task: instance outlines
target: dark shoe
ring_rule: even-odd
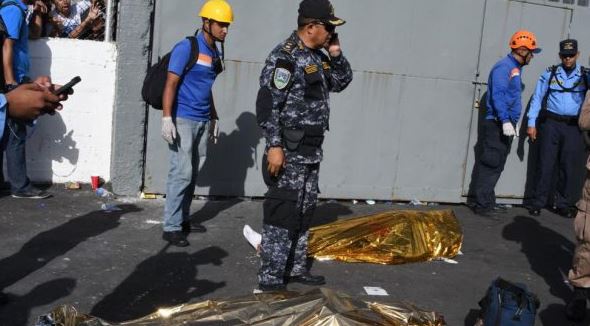
[[[283,284],[269,284],[267,285],[263,284],[259,284],[259,290],[263,292],[271,292],[284,291],[286,290],[286,286]]]
[[[584,320],[586,316],[587,288],[581,288],[575,287],[573,296],[566,306],[565,311],[566,316],[569,320],[579,322]]]
[[[535,208],[530,208],[528,211],[529,215],[533,216],[535,217],[540,216],[541,212],[541,209]]]
[[[12,196],[14,198],[19,198],[38,199],[44,199],[52,196],[51,194],[45,191],[38,189],[31,189],[31,190],[23,192],[13,193]]]
[[[181,223],[182,231],[182,232],[187,233],[204,233],[208,230],[203,225],[191,222],[192,221],[185,221]]]
[[[560,207],[562,208],[557,208],[555,211],[555,213],[563,217],[567,218],[571,218],[575,217],[575,214],[573,209],[568,207]]]
[[[322,285],[326,283],[325,281],[325,277],[324,276],[316,275],[317,276],[312,275],[308,272],[303,274],[295,276],[291,276],[289,279],[289,283],[290,282],[300,283],[308,285]]]
[[[162,239],[168,242],[172,245],[179,247],[184,247],[189,246],[189,242],[186,239],[186,238],[185,234],[181,231],[174,231],[172,232],[163,232]]]

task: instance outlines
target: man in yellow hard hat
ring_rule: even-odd
[[[205,232],[204,226],[190,224],[189,213],[200,160],[204,159],[208,137],[215,140],[217,115],[212,95],[212,87],[217,75],[223,71],[223,46],[219,49],[216,42],[224,43],[229,26],[233,21],[233,12],[231,7],[225,0],[209,0],[202,7],[199,15],[202,19],[202,31],[177,43],[171,53],[163,96],[162,138],[168,143],[170,155],[169,172],[167,182],[163,229],[163,239],[176,246],[183,247],[189,245],[185,235],[191,232]]]

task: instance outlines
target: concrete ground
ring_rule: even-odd
[[[72,304],[80,311],[113,321],[128,320],[151,313],[158,307],[218,298],[225,298],[251,293],[257,284],[256,274],[259,263],[254,251],[242,236],[242,225],[249,224],[255,229],[261,229],[262,201],[233,199],[214,201],[195,200],[192,206],[193,218],[206,225],[207,233],[189,235],[191,245],[186,248],[169,247],[161,239],[161,219],[164,200],[123,200],[118,203],[123,211],[107,213],[100,210],[101,201],[88,190],[66,191],[56,186],[50,190],[56,195],[48,200],[13,199],[7,196],[0,198],[0,287],[12,300],[0,308],[0,325],[32,325],[38,316],[61,304]],[[495,220],[475,216],[466,206],[449,206],[454,210],[464,229],[463,255],[456,258],[459,263],[429,262],[390,266],[328,262],[315,262],[311,272],[327,276],[328,286],[371,301],[389,302],[407,300],[425,309],[439,311],[444,315],[449,325],[472,325],[472,317],[490,282],[498,276],[525,283],[540,296],[541,303],[537,325],[563,326],[570,325],[563,317],[564,302],[572,292],[565,281],[574,248],[572,221],[545,211],[537,218],[528,217],[524,208],[511,208],[503,218]],[[394,209],[408,209],[404,206],[381,203],[370,205],[345,202],[321,202],[316,214],[318,223]],[[390,294],[386,297],[368,297],[363,290],[363,286],[379,286]],[[303,285],[288,286],[293,290],[307,290]]]

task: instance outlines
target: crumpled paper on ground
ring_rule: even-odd
[[[227,300],[211,300],[169,308],[164,308],[142,318],[122,323],[109,323],[94,317],[79,313],[70,306],[61,306],[48,315],[40,317],[36,326],[148,326],[164,325],[169,326],[192,325],[248,325],[271,326],[286,325],[326,326],[384,325],[405,326],[445,326],[444,319],[439,314],[422,310],[409,303],[386,304],[366,302],[326,288],[318,288],[303,294],[292,292],[282,292],[255,294]]]
[[[319,260],[336,260],[346,262],[358,262],[384,264],[399,264],[412,262],[427,261],[442,258],[454,258],[460,251],[463,238],[462,229],[452,210],[435,210],[429,211],[401,210],[382,213],[356,218],[342,220],[310,229],[310,235],[308,255]]]

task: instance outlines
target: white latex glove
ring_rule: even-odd
[[[172,117],[163,117],[162,120],[162,125],[161,134],[163,138],[167,143],[172,144],[173,144],[175,139],[176,139],[176,128],[173,121],[172,122]]]
[[[503,130],[503,134],[506,136],[511,137],[516,135],[516,131],[512,123],[510,122],[504,122],[502,126]]]
[[[215,144],[217,143],[219,132],[219,124],[217,119],[213,119],[208,123],[210,123],[208,133],[209,131],[209,140]]]

